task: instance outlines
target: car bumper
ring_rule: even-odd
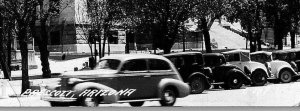
[[[78,99],[76,98],[62,97],[53,97],[47,96],[43,96],[42,95],[41,100],[52,102],[74,102]]]

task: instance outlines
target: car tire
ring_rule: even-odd
[[[226,81],[225,86],[226,84],[226,87],[233,89],[240,89],[242,87],[243,83],[243,82],[240,76],[236,74],[233,74],[229,75],[229,76]]]
[[[190,83],[191,91],[192,94],[198,94],[202,93],[205,89],[205,82],[202,78],[198,77],[191,79],[189,83]]]
[[[60,102],[50,101],[50,105],[53,107],[64,107],[71,106],[71,103],[69,102]]]
[[[292,74],[290,70],[285,69],[281,71],[280,72],[280,77],[279,78],[282,83],[288,83],[292,81]]]
[[[92,97],[88,96],[80,96],[82,97],[78,98],[77,103],[78,105],[86,107],[98,107],[99,104],[101,100],[99,97],[95,96],[90,96]],[[89,90],[94,90],[92,89],[86,89]]]
[[[267,83],[267,79],[265,75],[266,75],[264,71],[262,70],[256,70],[252,73],[251,78],[253,87],[254,86],[263,86]]]
[[[140,101],[138,102],[129,102],[130,106],[135,107],[141,107],[144,103],[144,101]]]
[[[176,94],[174,89],[172,88],[167,88],[165,89],[161,92],[162,96],[160,101],[159,101],[162,107],[163,106],[173,106],[175,104],[176,100]]]

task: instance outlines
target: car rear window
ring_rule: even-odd
[[[170,70],[171,69],[169,65],[166,61],[158,59],[149,59],[149,70]]]

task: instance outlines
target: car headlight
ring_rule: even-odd
[[[71,78],[68,80],[68,84],[73,84],[77,82],[83,82],[84,80],[76,78]]]
[[[268,62],[265,64],[267,69],[270,74],[272,69],[271,68],[271,64]]]

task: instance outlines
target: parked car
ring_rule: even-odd
[[[142,106],[145,101],[159,101],[162,106],[172,106],[176,102],[176,98],[180,98],[188,96],[190,93],[190,88],[187,84],[183,82],[173,63],[163,56],[146,54],[122,54],[118,55],[114,55],[101,58],[94,69],[64,73],[61,79],[59,85],[48,85],[46,88],[49,92],[53,91],[58,92],[62,92],[66,91],[71,93],[59,95],[55,93],[46,94],[42,98],[42,100],[49,101],[52,106],[71,105],[94,106],[98,106],[99,103],[104,103],[108,104],[113,103],[128,103],[132,106]]]
[[[275,80],[274,82],[278,80],[284,83],[287,83],[292,81],[293,79],[293,77],[297,77],[298,75],[293,69],[290,64],[284,61],[278,60],[273,60],[272,56],[272,52],[261,51],[257,51],[250,54],[251,56],[251,60],[254,61],[259,62],[265,64],[266,68],[268,68],[269,74],[269,78],[267,79]]]
[[[202,93],[205,89],[209,89],[211,86],[210,82],[209,81],[209,76],[211,76],[211,69],[207,67],[204,67],[204,64],[202,54],[201,52],[180,52],[176,53],[162,55],[165,57],[172,61],[172,62],[175,66],[183,79],[183,81],[189,84],[191,88],[191,93]]]
[[[275,60],[282,60],[287,62],[290,63],[290,64],[294,70],[296,72],[300,72],[300,48],[297,48],[293,49],[288,49],[275,51],[272,53],[274,61]]]
[[[226,57],[226,61],[230,63],[231,64],[238,66],[241,69],[248,75],[250,75],[250,76],[252,83],[253,86],[262,86],[266,84],[267,82],[267,78],[269,78],[267,69],[266,68],[264,64],[257,62],[251,61],[250,56],[250,51],[246,50],[231,50],[233,51],[222,52],[225,56]]]
[[[251,84],[251,80],[249,76],[242,71],[241,69],[234,65],[227,63],[224,55],[220,53],[206,53],[208,54],[203,54],[204,59],[205,67],[210,67],[212,70],[212,75],[214,75],[210,78],[213,80],[212,84],[221,84],[224,89],[239,89],[243,84],[247,85]]]

